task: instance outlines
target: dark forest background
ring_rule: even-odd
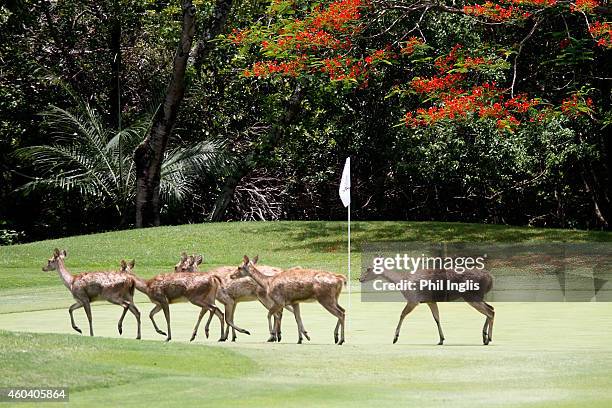
[[[193,1],[197,14],[192,50],[202,47],[188,62],[185,73],[185,93],[166,147],[161,175],[160,224],[198,223],[210,220],[340,220],[347,216],[337,194],[344,159],[350,155],[353,162],[353,218],[363,220],[438,220],[607,230],[612,210],[610,202],[610,141],[612,50],[594,45],[580,15],[547,18],[521,47],[520,90],[558,101],[575,91],[588,93],[595,105],[595,114],[586,118],[563,117],[502,135],[493,127],[483,122],[442,123],[434,127],[410,129],[400,123],[405,112],[418,106],[417,102],[388,96],[408,74],[396,64],[381,72],[366,88],[338,86],[312,78],[281,78],[260,80],[239,75],[246,65],[258,59],[257,53],[237,49],[222,36],[264,17],[269,3],[257,1]],[[4,244],[135,226],[136,179],[133,161],[134,151],[149,132],[174,74],[173,62],[185,17],[180,2],[147,0],[47,1],[9,0],[0,7],[0,243]],[[486,44],[494,42],[516,48],[531,26],[506,27],[482,24],[466,15],[435,12],[406,16],[390,27],[389,19],[372,23],[371,29],[386,34],[367,41],[392,42],[418,22],[432,48],[448,50],[458,41]],[[229,10],[221,21],[217,13],[222,6]],[[570,34],[572,45],[558,46]]]

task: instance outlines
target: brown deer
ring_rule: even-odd
[[[232,279],[229,276],[236,271],[236,267],[222,266],[206,271],[217,276],[222,280],[222,285],[217,292],[217,300],[224,305],[226,318],[233,322],[237,304],[241,302],[253,301],[258,300],[268,311],[274,303],[267,297],[265,289],[260,286],[250,278]],[[197,272],[198,266],[202,261],[202,255],[193,255],[187,258],[184,252],[182,259],[175,267],[175,271],[190,272]],[[282,269],[269,266],[259,266],[260,271],[271,276],[282,272]],[[205,333],[208,338],[209,326],[213,317],[211,313],[205,326]],[[236,331],[232,328],[232,341],[236,341]],[[272,320],[268,318],[269,331],[272,332]],[[226,327],[225,339],[228,339],[230,326]],[[268,341],[275,341],[276,338],[269,337]],[[287,306],[288,311],[294,312],[291,307]],[[258,257],[254,258],[253,263],[257,263]],[[278,319],[278,315],[274,315],[274,320]]]
[[[157,333],[167,336],[166,341],[171,341],[171,333],[169,304],[187,301],[201,308],[200,314],[192,334],[190,341],[195,339],[201,320],[208,310],[219,318],[221,326],[221,337],[219,341],[225,341],[224,315],[215,305],[216,295],[222,281],[215,275],[204,273],[194,273],[176,272],[168,274],[160,274],[147,280],[134,276],[136,289],[147,295],[155,306],[150,312],[149,316]],[[163,310],[167,326],[167,334],[158,328],[153,315]],[[250,334],[248,331],[234,326],[232,321],[227,320],[228,325],[242,333]]]
[[[271,276],[262,273],[249,258],[245,255],[242,263],[230,277],[236,279],[243,277],[250,277],[259,285],[266,290],[266,296],[274,302],[269,310],[268,317],[279,314],[286,305],[292,306],[298,329],[298,344],[302,344],[303,336],[310,340],[303,326],[300,313],[300,302],[317,301],[329,312],[338,318],[334,333],[335,344],[342,345],[345,341],[344,333],[345,310],[337,302],[343,286],[346,285],[346,276],[318,270],[293,268]],[[281,327],[282,313],[280,315],[270,336],[278,338]],[[340,337],[337,335],[340,328]]]
[[[81,329],[76,326],[73,315],[74,310],[84,307],[89,324],[90,336],[94,336],[92,323],[91,302],[103,300],[122,306],[124,310],[118,324],[118,332],[122,335],[122,322],[128,309],[137,319],[137,339],[141,338],[140,312],[133,303],[133,297],[135,285],[134,276],[121,272],[92,272],[73,275],[66,269],[64,260],[67,256],[66,250],[61,251],[56,248],[52,256],[41,270],[46,271],[57,270],[61,279],[76,301],[69,309],[72,328],[82,334]]]
[[[484,345],[488,345],[492,340],[492,330],[495,313],[493,307],[484,301],[484,297],[492,288],[493,280],[489,272],[485,270],[467,270],[463,273],[459,273],[452,270],[437,269],[425,270],[418,270],[413,274],[408,273],[402,274],[395,271],[384,270],[381,274],[376,274],[372,268],[366,268],[362,273],[359,279],[362,283],[380,278],[393,283],[398,283],[404,281],[416,281],[415,290],[403,290],[402,293],[408,302],[400,314],[400,317],[393,341],[394,345],[398,340],[402,323],[405,317],[421,303],[427,303],[431,311],[437,326],[439,337],[439,345],[443,345],[445,338],[441,327],[438,307],[436,301],[451,301],[461,299],[487,317],[482,332]],[[433,291],[425,289],[421,290],[419,283],[422,279],[434,282],[444,281],[444,285],[447,285],[446,281],[459,284],[471,281],[479,284],[479,289],[475,291],[460,292],[456,290]]]
[[[190,258],[186,252],[182,252],[181,257],[179,261],[175,266],[174,271],[177,272],[193,272],[198,271],[191,268],[189,268],[194,259],[195,254],[191,257]]]
[[[135,260],[128,262],[124,260],[121,260],[120,265],[120,272],[126,273],[133,274],[133,269],[135,265]]]

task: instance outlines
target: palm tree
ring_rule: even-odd
[[[102,204],[111,205],[124,223],[126,214],[134,202],[136,181],[133,155],[135,149],[149,131],[150,117],[138,121],[130,126],[120,130],[105,127],[99,114],[88,103],[80,103],[78,111],[74,113],[52,105],[42,116],[51,130],[55,144],[25,147],[16,152],[18,157],[34,165],[38,176],[19,189],[27,192],[40,188],[58,188],[67,192],[76,190],[80,194],[89,198],[100,200]],[[191,195],[195,179],[222,166],[223,156],[218,145],[211,142],[201,142],[191,146],[170,148],[165,155],[161,172],[160,193],[165,202],[181,202]]]

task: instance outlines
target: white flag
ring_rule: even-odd
[[[351,202],[351,198],[350,191],[351,187],[350,174],[350,157],[347,157],[343,171],[340,185],[339,190],[340,199],[345,207],[349,206]]]

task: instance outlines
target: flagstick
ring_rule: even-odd
[[[348,212],[348,308],[349,312],[348,323],[348,330],[350,333],[351,327],[350,319],[351,309],[351,243],[351,213],[350,209],[351,207],[350,202],[347,208]]]

